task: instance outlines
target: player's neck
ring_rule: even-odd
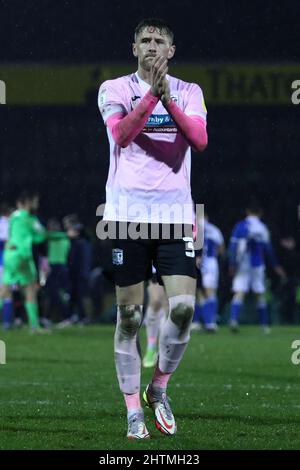
[[[149,71],[144,69],[140,67],[138,67],[138,71],[137,71],[139,78],[150,85],[151,85],[150,76],[150,69]]]

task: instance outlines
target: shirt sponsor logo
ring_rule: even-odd
[[[172,118],[169,114],[151,114],[148,119],[143,129],[143,132],[148,133],[175,133],[177,132],[177,128],[175,123]]]

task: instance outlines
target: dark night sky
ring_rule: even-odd
[[[0,0],[0,22],[1,61],[58,61],[79,62],[109,60],[121,60],[126,61],[131,57],[130,50],[133,29],[140,19],[149,16],[156,16],[164,18],[174,27],[177,47],[177,61],[198,60],[212,61],[216,60],[269,61],[298,61],[300,57],[300,32],[299,24],[300,2],[293,0],[280,1],[260,0],[196,0],[129,1],[99,0],[74,1],[54,0]]]

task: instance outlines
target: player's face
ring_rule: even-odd
[[[158,56],[162,56],[169,60],[172,58],[175,52],[175,46],[171,44],[171,40],[169,36],[155,27],[150,26],[145,28],[144,28],[142,32],[137,36],[136,41],[133,45],[133,55],[138,58],[138,62],[139,66],[146,70],[150,70],[154,58]]]
[[[39,198],[40,197],[36,196],[31,200],[30,201],[30,210],[34,212],[35,211],[39,208]]]

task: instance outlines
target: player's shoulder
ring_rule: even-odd
[[[11,220],[14,219],[27,218],[28,214],[23,210],[19,209],[15,209],[17,210],[13,211],[10,217]]]
[[[206,220],[205,220],[204,224],[205,230],[208,232],[206,233],[212,234],[216,232],[216,228],[217,228],[215,225],[210,222]]]
[[[136,75],[136,74],[132,73],[127,75],[126,75],[112,79],[109,79],[101,83],[100,87],[100,91],[102,91],[105,89],[119,89],[129,85],[129,84],[134,82],[138,82]]]
[[[219,231],[218,227],[214,224],[212,222],[208,222],[209,221],[205,222],[205,223],[209,229],[215,232],[215,231]]]
[[[212,223],[213,227],[213,231],[215,242],[220,245],[224,244],[224,237],[222,232],[220,228],[217,226],[213,224]]]
[[[264,222],[260,220],[260,224],[262,232],[268,236],[270,232],[269,233],[269,229],[265,222]]]
[[[250,222],[255,230],[257,231],[264,232],[268,232],[268,229],[266,224],[258,217],[252,217],[250,220]]]
[[[235,225],[235,227],[242,227],[246,226],[247,222],[247,221],[246,219],[242,219],[238,221]]]
[[[197,92],[201,92],[202,94],[202,90],[199,84],[191,82],[188,82],[176,77],[169,75],[167,75],[168,81],[169,79],[171,89],[176,89],[179,91],[185,91],[188,93]]]
[[[241,219],[243,220],[239,220],[235,225],[233,231],[235,234],[239,234],[241,236],[245,235],[247,232],[247,220],[245,219]]]
[[[218,228],[215,224],[211,224],[212,228],[212,230],[214,234],[217,239],[223,239],[223,236],[221,231],[219,227]]]
[[[22,209],[15,209],[17,210],[13,211],[10,217],[9,221],[10,225],[19,226],[25,227],[26,226],[31,223],[30,218],[30,214],[26,211]]]

